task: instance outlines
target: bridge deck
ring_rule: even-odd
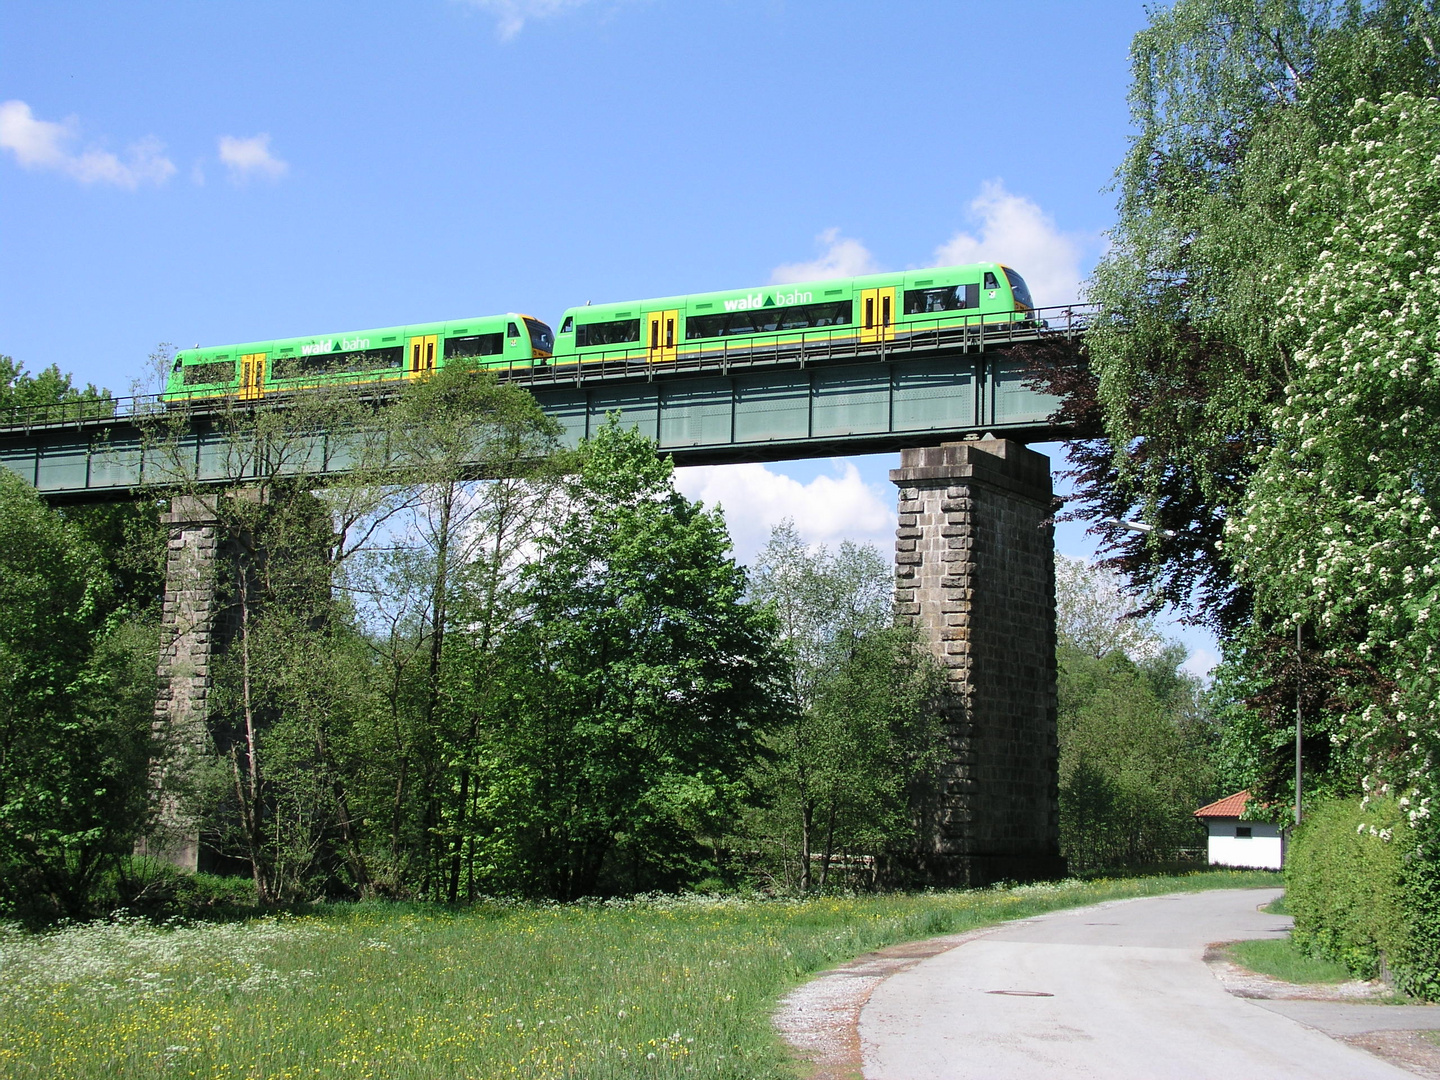
[[[1044,322],[923,331],[890,341],[863,342],[825,337],[784,345],[719,348],[678,362],[639,363],[614,360],[497,371],[499,377],[529,389],[546,412],[560,422],[571,445],[590,434],[614,412],[652,438],[680,464],[775,460],[881,451],[926,445],[988,432],[1026,442],[1058,436],[1049,419],[1058,402],[1026,386],[1024,363],[1008,354],[1011,346],[1042,341],[1079,344],[1089,311],[1073,306],[1043,311]],[[27,480],[52,502],[81,502],[130,497],[149,484],[163,483],[147,465],[144,450],[146,425],[182,407],[188,419],[198,469],[203,473],[208,444],[222,437],[212,429],[216,412],[235,407],[234,399],[165,403],[154,395],[15,410],[0,427],[0,462]],[[396,382],[356,389],[379,406],[394,398]],[[282,407],[289,395],[275,394],[251,407]],[[216,484],[235,479],[211,469]]]

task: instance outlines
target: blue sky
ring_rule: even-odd
[[[789,277],[930,265],[982,257],[1007,260],[1028,276],[1041,304],[1068,302],[1101,248],[1115,200],[1106,187],[1127,143],[1128,43],[1145,18],[1140,3],[787,0],[411,0],[407,3],[58,3],[7,0],[0,15],[0,350],[34,370],[51,364],[123,393],[158,342],[211,344],[520,310],[552,320],[569,304],[751,285]],[[894,497],[886,475],[891,455],[684,472],[686,490],[724,503],[742,556],[787,511],[811,540],[832,543],[846,536],[888,544]],[[1088,554],[1078,529],[1063,529],[1060,550]],[[1186,632],[1201,668],[1214,642]]]

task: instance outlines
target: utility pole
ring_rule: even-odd
[[[1296,658],[1297,662],[1296,683],[1295,740],[1295,804],[1294,813],[1296,826],[1300,825],[1302,813],[1302,692],[1301,674],[1302,670],[1301,631],[1301,623],[1296,622]]]

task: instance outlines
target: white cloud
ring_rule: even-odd
[[[772,273],[770,282],[776,284],[857,276],[877,272],[878,268],[871,253],[860,241],[841,236],[838,228],[829,228],[816,237],[816,243],[825,249],[814,261],[780,265]]]
[[[1013,267],[1025,277],[1037,306],[1067,304],[1080,298],[1082,249],[1077,239],[1058,230],[1052,218],[1031,200],[1008,192],[1001,180],[984,182],[979,195],[969,204],[969,211],[978,224],[978,236],[959,231],[935,251],[936,265],[951,265],[994,260]]]
[[[527,21],[546,19],[587,3],[591,0],[467,0],[473,6],[493,14],[496,19],[498,35],[503,42],[510,42],[520,33]]]
[[[888,552],[894,536],[895,510],[893,487],[886,490],[865,483],[854,463],[838,458],[834,474],[817,476],[806,484],[756,463],[678,468],[676,485],[687,497],[722,507],[738,559],[748,563],[767,541],[772,527],[786,518],[791,518],[805,543],[834,545],[845,539],[875,544]]]
[[[1202,646],[1190,649],[1188,658],[1181,667],[1187,673],[1208,681],[1214,669],[1220,662],[1220,656],[1213,650]]]
[[[177,169],[163,153],[164,145],[155,136],[146,136],[129,147],[123,160],[112,152],[92,147],[75,153],[71,148],[78,136],[78,122],[73,116],[59,123],[37,119],[28,104],[18,99],[0,103],[0,147],[10,151],[23,168],[57,171],[82,183],[105,183],[133,190],[143,183],[163,184]]]
[[[242,182],[252,177],[276,180],[288,171],[289,164],[273,155],[270,150],[270,135],[265,132],[246,138],[225,135],[219,138],[218,143],[220,161],[228,168],[232,181]]]

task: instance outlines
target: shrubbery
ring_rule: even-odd
[[[1290,846],[1286,868],[1286,903],[1295,920],[1294,941],[1306,951],[1340,962],[1359,977],[1372,978],[1387,973],[1399,990],[1427,999],[1440,999],[1440,864],[1421,841],[1421,833],[1407,826],[1399,806],[1390,799],[1372,799],[1366,806],[1358,799],[1325,802],[1312,811]]]

